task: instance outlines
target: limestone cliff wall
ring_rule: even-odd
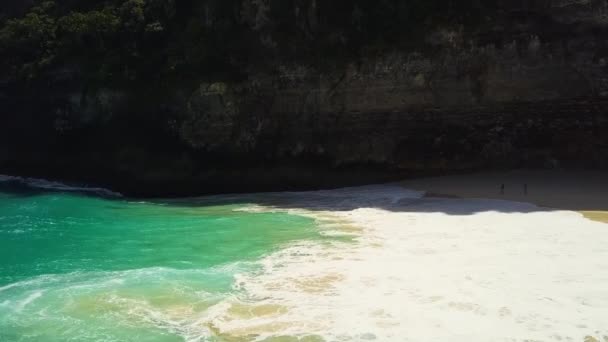
[[[608,2],[603,0],[563,0],[523,1],[505,3],[503,12],[474,32],[457,25],[440,27],[424,36],[425,45],[405,51],[381,51],[326,73],[286,61],[271,73],[252,70],[246,80],[237,82],[207,82],[158,94],[143,90],[108,88],[90,90],[79,85],[69,67],[56,73],[54,89],[36,97],[33,105],[18,90],[5,88],[0,95],[5,107],[19,110],[2,115],[0,154],[0,170],[83,179],[113,185],[138,194],[173,194],[327,186],[348,179],[348,183],[389,179],[393,177],[433,174],[499,167],[608,167]],[[154,185],[158,192],[141,190]],[[161,95],[162,101],[145,101]]]

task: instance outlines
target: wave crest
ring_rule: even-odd
[[[108,197],[123,197],[122,194],[104,188],[96,187],[81,186],[69,185],[59,182],[36,178],[20,177],[16,176],[0,175],[0,183],[10,183],[34,189],[39,189],[51,191],[72,192],[91,193]]]

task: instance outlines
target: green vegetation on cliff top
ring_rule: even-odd
[[[343,65],[345,61],[356,61],[361,55],[380,50],[404,48],[422,38],[419,33],[432,25],[454,21],[461,23],[475,23],[484,20],[494,5],[478,0],[458,1],[420,0],[349,0],[331,1],[297,0],[151,0],[35,1],[28,7],[27,2],[11,0],[0,6],[0,69],[6,80],[33,80],[52,70],[76,71],[90,82],[165,82],[196,78],[220,80],[241,78],[252,70],[272,70],[278,61],[301,63],[320,68]]]

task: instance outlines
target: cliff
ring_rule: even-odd
[[[216,192],[297,189],[387,180],[399,177],[448,173],[493,168],[536,167],[571,167],[606,168],[608,159],[608,2],[601,0],[524,0],[489,6],[469,6],[446,18],[428,16],[421,19],[420,29],[408,29],[407,41],[379,41],[369,38],[357,40],[356,53],[336,53],[352,49],[348,31],[315,29],[323,24],[323,14],[304,14],[307,27],[311,35],[343,34],[346,44],[324,52],[320,39],[301,50],[310,54],[295,56],[283,51],[292,32],[283,37],[276,31],[260,28],[260,1],[249,27],[261,51],[270,51],[268,61],[252,52],[238,60],[227,51],[228,71],[214,72],[212,65],[152,80],[140,75],[127,82],[111,78],[92,83],[82,61],[60,58],[28,81],[6,76],[0,87],[0,172],[52,177],[98,183],[137,195],[178,195]],[[358,15],[353,11],[348,12],[350,30],[356,30]],[[209,26],[221,25],[205,11]],[[314,10],[314,1],[300,6],[294,8]]]

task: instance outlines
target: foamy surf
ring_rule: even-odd
[[[218,304],[212,317],[207,317],[218,331],[227,336],[259,341],[276,336],[317,336],[327,341],[540,341],[557,340],[580,341],[608,340],[608,231],[606,225],[590,221],[575,212],[543,210],[531,204],[494,200],[470,199],[423,199],[420,194],[389,185],[382,187],[290,194],[304,201],[301,209],[295,209],[292,202],[286,210],[300,214],[347,221],[358,228],[355,243],[332,243],[302,242],[262,259],[262,272],[238,274],[234,285],[240,296]],[[338,200],[326,202],[327,211],[319,207],[319,196]],[[281,210],[280,204],[265,210]],[[250,209],[260,211],[263,207],[256,205]]]
[[[181,337],[186,341],[205,341],[213,336],[212,332],[203,325],[197,324],[199,313],[206,312],[209,307],[225,298],[227,294],[212,287],[205,290],[204,286],[209,284],[209,280],[228,277],[237,270],[243,270],[254,266],[247,263],[231,263],[204,270],[184,270],[165,268],[155,268],[108,272],[78,272],[67,274],[44,275],[25,281],[17,282],[3,287],[3,298],[10,298],[0,302],[0,323],[4,326],[29,326],[32,330],[32,336],[36,336],[38,328],[43,332],[45,327],[54,324],[59,327],[69,323],[71,334],[65,339],[87,340],[100,334],[86,335],[91,333],[90,329],[101,329],[110,323],[112,327],[123,329],[155,329]],[[39,340],[46,340],[45,335],[40,335]],[[94,317],[94,322],[87,321]]]

